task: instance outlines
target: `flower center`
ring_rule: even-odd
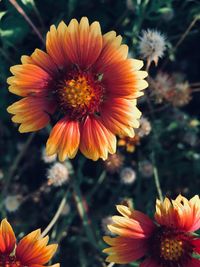
[[[183,244],[184,243],[180,240],[167,238],[163,238],[165,239],[161,240],[161,258],[162,256],[165,260],[169,260],[173,261],[173,260],[177,261],[182,255],[184,251]]]
[[[99,80],[94,78],[92,74],[81,72],[73,72],[67,75],[67,79],[60,83],[57,92],[58,102],[61,109],[64,113],[68,114],[71,118],[76,119],[81,119],[89,114],[99,113],[99,106],[103,99],[103,88]]]
[[[71,79],[73,80],[66,81],[66,84],[63,89],[63,97],[65,101],[69,104],[69,106],[76,108],[78,107],[89,106],[91,99],[95,97],[94,91],[92,87],[88,84],[88,82],[84,76],[79,76],[77,80]]]
[[[183,232],[176,229],[164,227],[158,227],[152,237],[149,241],[149,248],[151,255],[158,264],[159,265],[163,267],[172,267],[183,266],[183,262],[184,263],[188,262],[192,256],[192,255],[194,248],[192,242],[194,238],[194,237],[188,234]]]
[[[5,267],[3,266],[10,267],[25,267],[23,264],[22,266],[20,262],[16,260],[15,256],[3,255],[0,254],[0,266]]]

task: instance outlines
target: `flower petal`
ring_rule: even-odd
[[[49,138],[47,142],[47,146],[46,151],[47,151],[47,155],[50,156],[57,153],[60,161],[63,161],[67,158],[65,157],[74,158],[78,150],[80,139],[79,121],[75,121],[69,120],[67,116],[62,119],[54,126],[52,130]]]
[[[167,198],[165,198],[164,202],[157,200],[155,218],[157,222],[161,225],[163,225],[177,228],[184,231],[191,232],[196,230],[199,229],[200,225],[200,201],[199,196],[196,196],[189,200],[184,197],[180,195],[176,198],[177,199],[171,201]]]
[[[55,253],[57,249],[57,244],[47,245],[48,241],[48,236],[41,238],[41,231],[39,230],[35,230],[23,238],[19,243],[16,250],[16,257],[19,262],[23,265],[27,266],[42,265],[42,266],[48,262],[52,258]]]
[[[112,262],[122,264],[128,263],[136,260],[142,257],[146,254],[147,250],[147,245],[146,240],[141,240],[129,238],[119,237],[114,238],[108,237],[104,237],[104,241],[107,243],[112,246],[112,247],[104,249],[103,252],[109,254],[109,255],[106,259],[107,262]]]
[[[95,69],[100,73],[104,73],[106,67],[115,63],[115,64],[127,58],[128,52],[128,46],[123,44],[122,46],[121,44],[122,38],[120,35],[116,36],[116,32],[115,31],[111,31],[103,35],[103,46],[102,51],[96,63],[95,64]]]
[[[106,92],[109,96],[116,97],[121,97],[130,99],[134,99],[144,94],[140,91],[144,89],[148,86],[148,83],[143,78],[147,76],[147,72],[143,71],[135,71],[135,67],[134,62],[136,62],[132,59],[126,59],[128,60],[123,60],[104,67],[104,68],[103,72],[99,71],[97,72],[103,74],[102,77],[102,82],[105,88],[106,88]]]
[[[0,228],[0,254],[9,254],[13,251],[15,247],[16,241],[15,235],[11,226],[6,219],[4,219],[1,221]]]
[[[46,46],[47,52],[60,69],[67,66],[69,64],[69,60],[65,52],[64,46],[63,44],[67,30],[67,28],[66,24],[62,21],[58,26],[58,28],[56,28],[53,24],[50,28],[50,30],[47,34],[46,41]]]
[[[155,228],[155,225],[151,219],[148,216],[141,212],[122,205],[117,205],[117,209],[120,214],[121,214],[126,218],[130,218],[134,220],[138,221],[142,228],[146,230],[146,234],[148,231],[150,235]]]
[[[192,244],[194,248],[194,252],[200,254],[200,238],[197,238],[193,240],[192,243]]]
[[[9,106],[7,110],[10,113],[15,115],[12,117],[12,121],[16,123],[21,123],[19,130],[21,133],[28,132],[36,131],[43,128],[48,124],[50,119],[49,114],[53,114],[55,110],[56,106],[56,105],[53,101],[43,97],[37,97],[32,96],[21,99],[10,106]]]
[[[149,217],[144,214],[140,212],[135,210],[131,210],[131,209],[127,207],[122,205],[117,205],[117,210],[124,216],[113,216],[112,219],[114,223],[115,224],[109,225],[108,224],[108,229],[113,233],[127,238],[142,239],[146,239],[151,236],[151,235],[155,228],[155,226],[153,222]]]
[[[69,25],[68,24],[67,33],[64,42],[65,46],[65,50],[69,58],[73,64],[77,64],[82,70],[86,69],[92,65],[95,62],[99,55],[101,51],[102,47],[102,39],[101,30],[100,26],[98,22],[93,22],[90,26],[87,18],[83,17],[80,22],[80,25],[76,19],[72,19]]]
[[[8,78],[6,82],[10,85],[9,87],[9,91],[17,95],[21,96],[36,95],[36,94],[42,96],[47,95],[48,91],[48,84],[51,79],[50,75],[43,69],[33,64],[26,64],[22,65],[16,65],[10,68],[10,70],[14,76]]]
[[[47,72],[52,75],[53,74],[54,76],[57,71],[57,67],[50,56],[46,53],[43,51],[39,49],[35,49],[35,50],[30,57],[28,56],[22,56],[21,59],[22,63],[25,64],[32,64],[36,65],[41,68],[45,70]]]
[[[141,112],[136,108],[136,102],[135,100],[131,101],[126,99],[120,98],[114,98],[106,101],[101,107],[100,112],[102,120],[105,126],[112,132],[119,135],[132,137],[134,136],[134,132],[133,128],[138,128],[139,126],[139,121],[138,121],[141,116]]]
[[[91,116],[88,116],[82,126],[81,133],[81,138],[80,149],[83,154],[87,157],[95,161],[102,157],[103,160],[107,159],[109,153],[113,154],[116,150],[116,138],[103,124],[99,118]]]

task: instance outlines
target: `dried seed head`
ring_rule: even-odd
[[[143,58],[147,60],[148,65],[150,65],[152,61],[157,65],[159,58],[162,58],[166,49],[166,40],[165,36],[158,31],[156,30],[147,29],[146,31],[142,31],[142,37],[141,35],[140,40],[139,47],[140,53],[142,57]]]
[[[108,158],[105,162],[104,160],[105,167],[108,172],[113,173],[118,172],[123,165],[124,161],[124,157],[119,153],[115,153],[117,154],[109,154]]]
[[[70,174],[68,169],[66,165],[62,163],[56,162],[49,168],[47,173],[48,183],[50,185],[52,185],[56,187],[61,186],[67,182],[69,181],[69,176]]]
[[[8,212],[13,212],[17,211],[21,204],[22,196],[20,195],[9,195],[5,198],[4,203],[5,207]]]
[[[125,169],[124,167],[120,173],[121,182],[124,184],[133,184],[135,182],[136,178],[136,173],[133,169],[129,167],[125,167]]]

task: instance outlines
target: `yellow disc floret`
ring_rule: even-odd
[[[78,79],[74,80],[74,79],[67,81],[63,91],[63,97],[66,102],[72,107],[76,108],[77,107],[84,106],[88,106],[89,105],[91,100],[94,96],[94,92],[93,88],[89,85],[87,79],[83,76],[79,76]]]
[[[165,259],[166,260],[177,261],[182,255],[184,251],[183,246],[183,242],[181,240],[166,238],[164,238],[161,242],[161,257]]]

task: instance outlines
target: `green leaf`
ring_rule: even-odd
[[[7,12],[8,11],[1,11],[0,14],[0,22],[3,17]]]

